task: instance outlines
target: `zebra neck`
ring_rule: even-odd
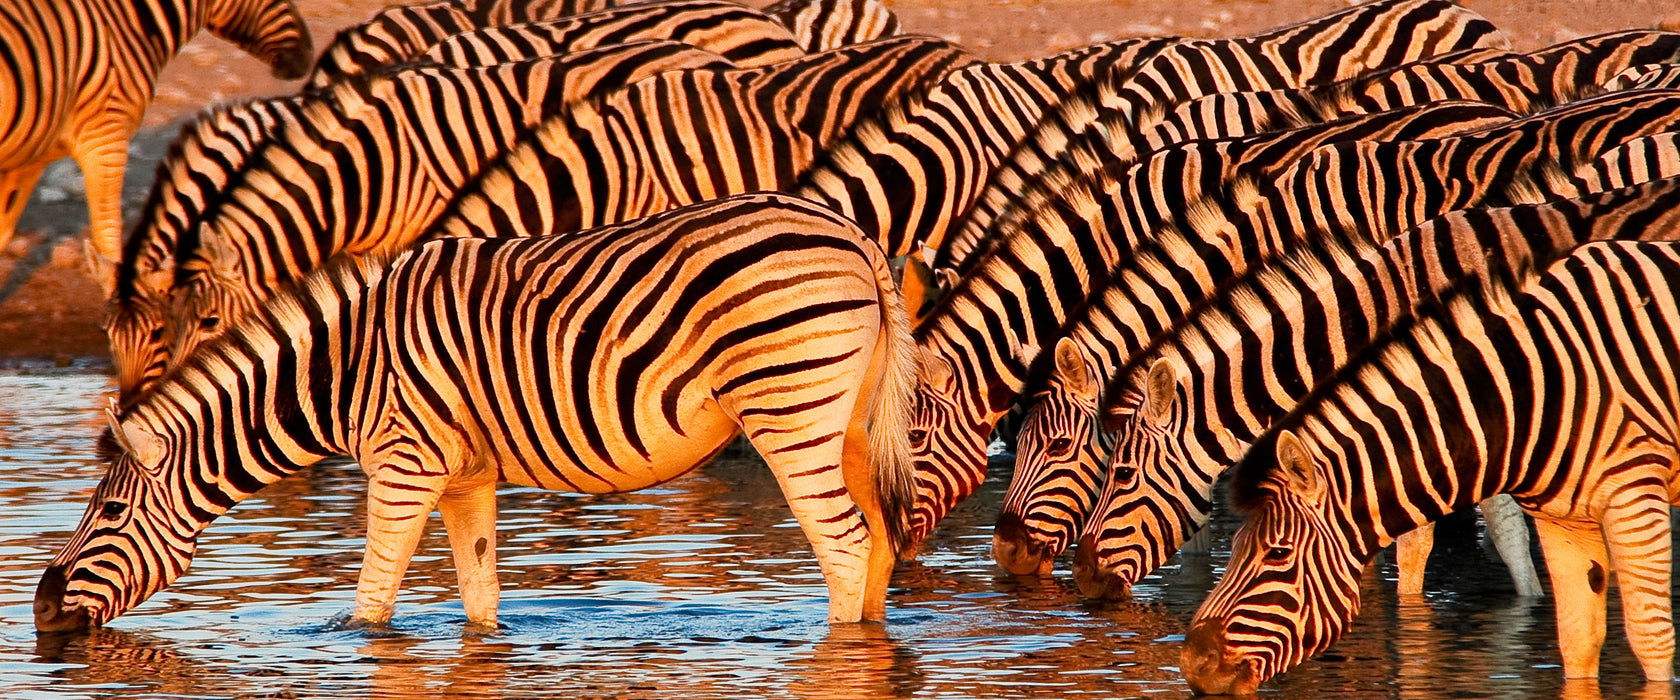
[[[146,420],[185,461],[199,483],[215,484],[226,499],[217,503],[230,507],[263,487],[330,456],[348,454],[361,372],[372,339],[362,315],[364,287],[371,281],[359,265],[338,264],[309,279],[294,292],[276,299],[242,322],[242,327],[199,349],[186,363],[140,399],[130,411]],[[379,266],[371,266],[373,275],[382,274]]]
[[[119,0],[100,3],[109,17],[107,26],[118,32],[131,34],[135,46],[144,46],[145,75],[155,75],[205,24],[208,17],[210,0]]]
[[[1340,455],[1357,455],[1357,463],[1329,466],[1343,525],[1352,530],[1362,561],[1405,533],[1458,509],[1469,507],[1522,481],[1530,467],[1542,467],[1562,445],[1539,445],[1533,439],[1560,429],[1552,413],[1529,410],[1546,402],[1543,377],[1553,370],[1517,311],[1457,308],[1444,323],[1427,318],[1392,342],[1374,348],[1367,361],[1351,365],[1327,396],[1303,402],[1308,418],[1304,428],[1319,445],[1333,445],[1351,435],[1355,443],[1336,450]]]

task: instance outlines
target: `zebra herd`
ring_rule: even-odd
[[[1680,276],[1680,33],[1629,29],[1519,54],[1489,21],[1446,0],[1379,0],[1263,33],[1230,39],[1125,38],[1013,64],[982,61],[952,42],[909,34],[879,0],[787,0],[760,10],[720,0],[441,0],[389,9],[332,41],[299,94],[215,106],[184,127],[156,173],[151,194],[119,248],[89,170],[93,269],[110,293],[105,320],[119,379],[99,453],[109,466],[76,533],[43,575],[34,602],[38,630],[78,630],[106,623],[181,576],[206,525],[265,486],[328,456],[349,455],[368,473],[368,536],[352,620],[384,623],[430,512],[442,512],[469,622],[496,624],[496,483],[596,494],[644,488],[691,471],[743,433],[776,477],[828,583],[830,622],[883,621],[894,560],[913,557],[943,517],[980,487],[995,431],[1013,432],[1017,464],[992,540],[997,563],[1017,575],[1046,574],[1075,542],[1074,575],[1087,596],[1123,596],[1182,547],[1197,547],[1225,473],[1242,522],[1225,575],[1190,624],[1181,671],[1198,693],[1243,693],[1334,643],[1356,615],[1361,570],[1398,540],[1402,591],[1419,590],[1432,520],[1479,504],[1521,595],[1541,595],[1523,513],[1533,517],[1556,605],[1565,676],[1596,677],[1611,573],[1623,596],[1624,628],[1649,680],[1672,677],[1669,505],[1680,499],[1680,302],[1672,285]],[[137,11],[246,30],[247,46],[309,46],[290,4],[147,0]],[[40,57],[33,66],[8,65],[15,87],[83,85],[58,70],[79,48],[23,28],[36,0],[0,0],[0,39]],[[159,56],[117,56],[94,76],[148,94]],[[0,152],[12,191],[0,235],[9,235],[34,162]],[[6,135],[46,133],[61,116],[15,109]]]

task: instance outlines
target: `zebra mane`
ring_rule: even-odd
[[[176,182],[171,173],[172,169],[180,167],[189,147],[202,141],[205,135],[223,131],[218,125],[227,122],[232,114],[243,112],[263,112],[254,106],[280,101],[293,102],[299,100],[298,95],[279,98],[249,98],[220,103],[201,110],[181,123],[165,154],[155,166],[147,199],[139,210],[143,214],[153,212],[160,206],[165,195],[164,185]],[[143,218],[127,231],[120,260],[116,270],[116,285],[112,299],[126,299],[137,293],[135,285],[140,275],[139,265],[141,256],[153,239],[139,235],[146,222]],[[306,99],[316,95],[315,91],[305,90],[301,96]],[[205,193],[205,197],[220,196],[218,193]]]
[[[1350,356],[1346,364],[1314,385],[1289,414],[1272,424],[1251,446],[1231,470],[1230,501],[1239,513],[1251,513],[1264,505],[1270,494],[1266,483],[1276,470],[1276,439],[1283,430],[1299,430],[1330,398],[1359,387],[1367,377],[1386,377],[1396,370],[1417,368],[1417,353],[1446,353],[1457,339],[1464,338],[1459,327],[1475,319],[1515,313],[1514,291],[1537,276],[1538,270],[1520,260],[1513,269],[1500,262],[1491,267],[1506,267],[1487,276],[1467,275],[1441,291],[1438,296],[1418,304],[1408,316],[1397,320],[1369,344]]]
[[[1059,232],[1062,236],[1070,236],[1065,223],[1069,219],[1102,221],[1102,216],[1090,217],[1090,213],[1101,208],[1088,178],[1077,178],[1060,171],[1051,171],[1047,177],[1054,180],[1053,190],[1060,194],[1042,203],[1031,212],[1013,220],[994,236],[997,242],[982,254],[977,256],[974,263],[922,318],[914,332],[918,341],[925,339],[944,317],[984,311],[966,292],[991,267],[1004,264],[998,259],[1002,250],[1012,245],[1035,245]]]
[[[388,262],[398,254],[374,253],[361,258],[339,254],[303,277],[284,285],[249,315],[240,319],[230,331],[208,341],[170,370],[151,387],[130,402],[130,406],[144,402],[148,396],[168,392],[171,386],[188,385],[189,393],[198,394],[220,387],[218,376],[241,371],[240,366],[253,360],[252,356],[271,346],[292,346],[284,339],[311,336],[315,324],[325,320],[322,313],[334,308],[338,314],[345,311],[345,301],[359,296],[382,278]]]

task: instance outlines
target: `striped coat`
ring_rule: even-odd
[[[1670,596],[1670,505],[1680,500],[1680,458],[1673,447],[1680,438],[1680,307],[1673,285],[1680,277],[1680,246],[1674,243],[1595,243],[1537,274],[1518,275],[1521,285],[1469,291],[1422,312],[1318,386],[1285,419],[1273,424],[1234,469],[1232,501],[1248,516],[1237,534],[1226,574],[1197,612],[1186,641],[1182,669],[1197,692],[1241,694],[1336,642],[1357,614],[1360,575],[1375,553],[1399,534],[1498,493],[1509,493],[1534,517],[1557,601],[1557,624],[1565,678],[1596,678],[1604,632],[1605,594],[1612,571],[1622,598],[1625,634],[1649,681],[1668,682],[1673,676],[1674,633]],[[1639,227],[1649,222],[1637,216],[1624,224]]]
[[[188,567],[197,535],[216,517],[273,482],[330,455],[351,455],[369,475],[368,545],[357,587],[356,622],[388,621],[399,584],[432,509],[442,510],[470,623],[494,626],[496,620],[495,485],[501,481],[572,492],[605,493],[650,487],[698,467],[743,431],[767,462],[813,548],[830,590],[830,621],[880,620],[911,491],[904,431],[914,366],[911,345],[885,256],[855,226],[801,199],[763,193],[707,203],[632,223],[575,235],[446,239],[420,245],[387,264],[378,257],[327,267],[261,309],[241,331],[224,337],[113,415],[106,456],[111,464],[79,529],[42,578],[35,610],[39,630],[81,629],[106,623],[168,584]],[[503,221],[487,216],[460,224],[496,227]]]
[[[297,154],[271,149],[263,177],[246,175],[247,186],[229,193],[216,216],[178,246],[172,323],[177,333],[170,355],[185,358],[195,345],[216,336],[279,286],[338,254],[360,255],[403,247],[419,237],[457,190],[489,194],[503,214],[531,220],[504,229],[560,232],[625,221],[681,205],[748,191],[774,190],[861,115],[940,74],[967,55],[940,40],[902,37],[811,55],[793,62],[757,69],[700,68],[664,71],[588,102],[559,101],[566,109],[539,109],[543,98],[522,109],[466,113],[459,124],[410,119],[412,114],[428,112],[426,90],[357,90],[343,87],[347,129],[331,116],[320,120],[322,135],[300,139]],[[307,188],[278,175],[292,170],[311,174]],[[313,165],[328,157],[344,165],[338,171]],[[510,117],[523,117],[520,123],[497,122]],[[512,64],[484,71],[513,70]],[[464,91],[480,87],[466,80]]]
[[[86,180],[91,232],[89,251],[95,274],[108,294],[114,286],[114,266],[120,255],[122,225],[121,188],[128,155],[127,145],[153,95],[156,76],[177,51],[203,27],[233,42],[270,64],[278,77],[299,78],[312,52],[309,34],[291,0],[0,0],[0,45],[14,58],[0,63],[0,249],[10,240],[31,190],[47,165],[60,157],[74,156]]]

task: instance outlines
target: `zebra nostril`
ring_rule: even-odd
[[[58,565],[49,567],[43,574],[35,595],[33,610],[35,624],[38,631],[49,632],[84,631],[92,627],[91,617],[85,609],[78,609],[70,614],[65,614],[62,606],[67,584],[66,566]]]
[[[1181,654],[1181,671],[1194,692],[1200,695],[1218,695],[1230,693],[1238,681],[1237,669],[1225,663],[1224,654],[1226,643],[1224,624],[1222,620],[1207,619],[1194,622],[1186,636],[1185,646]]]

